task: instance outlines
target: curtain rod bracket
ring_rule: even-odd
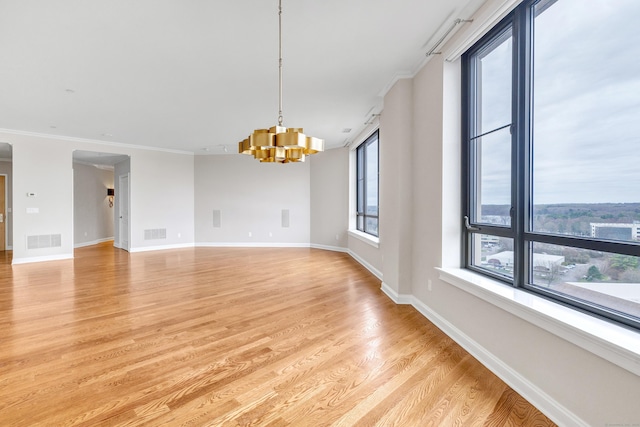
[[[436,50],[443,42],[447,37],[454,29],[458,24],[467,23],[473,22],[473,19],[465,19],[457,18],[451,26],[444,34],[434,45],[426,54],[427,57],[438,54],[442,54],[442,52],[436,52]]]

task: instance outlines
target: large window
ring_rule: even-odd
[[[378,228],[379,220],[378,216],[379,204],[378,192],[379,186],[378,172],[379,170],[379,144],[378,131],[376,131],[356,149],[357,198],[356,215],[356,228],[360,231],[370,234],[374,236],[378,236]]]
[[[529,0],[522,3],[494,29],[463,55],[463,155],[465,264],[468,268],[575,308],[631,326],[640,327],[640,106],[640,33],[631,17],[640,15],[640,1],[634,0]]]

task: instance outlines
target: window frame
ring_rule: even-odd
[[[379,228],[380,224],[379,215],[380,199],[379,201],[380,189],[379,181],[380,161],[380,148],[379,129],[376,130],[360,144],[356,147],[355,152],[356,165],[355,170],[355,178],[356,186],[355,191],[356,195],[355,212],[355,229],[361,232],[379,239]],[[378,214],[374,215],[367,213],[366,202],[368,193],[367,188],[367,183],[368,179],[367,156],[369,146],[377,141],[377,152],[376,177],[378,196],[377,210]],[[367,218],[375,218],[378,225],[378,232],[374,233],[366,230]],[[359,180],[363,181],[362,190],[360,190]],[[362,218],[362,228],[360,225],[360,218]],[[360,159],[362,155],[362,171]],[[363,205],[363,210],[358,209]],[[360,172],[362,172],[362,178],[360,178]]]
[[[640,319],[588,301],[578,299],[533,285],[533,268],[531,261],[534,243],[550,244],[638,257],[639,243],[547,233],[533,230],[533,203],[532,199],[533,171],[533,113],[532,109],[533,71],[533,36],[534,6],[549,2],[548,8],[554,2],[547,0],[525,0],[512,11],[462,55],[461,61],[462,103],[462,215],[463,219],[462,234],[462,264],[465,268],[577,310],[627,326],[640,329]],[[478,108],[475,92],[477,88],[476,60],[482,52],[491,47],[510,29],[512,38],[511,154],[511,225],[507,226],[481,223],[476,216],[477,193],[477,151],[473,142],[478,136],[473,132],[477,127]],[[482,234],[513,239],[513,278],[486,270],[473,265],[473,236]]]

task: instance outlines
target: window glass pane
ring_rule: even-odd
[[[514,252],[513,239],[483,234],[472,234],[472,265],[509,278],[513,279],[513,270]]]
[[[377,138],[375,140],[367,145],[366,164],[367,195],[367,207],[366,214],[378,216],[378,142]]]
[[[640,240],[640,119],[640,32],[635,21],[629,17],[640,16],[640,0],[593,0],[587,5],[579,0],[538,3],[534,27],[534,59],[533,188],[533,231],[613,240],[636,241]]]
[[[475,139],[477,157],[476,168],[477,173],[476,182],[477,203],[476,222],[508,226],[512,225],[509,213],[511,202],[511,136],[509,127],[479,138]]]
[[[538,287],[617,311],[640,318],[640,258],[636,257],[548,244],[534,243],[532,256],[533,284]]]
[[[512,101],[512,41],[511,32],[509,29],[487,49],[479,53],[476,63],[477,67],[477,82],[476,91],[477,119],[478,127],[474,136],[486,133],[511,123],[512,119],[511,109]]]
[[[378,236],[378,218],[375,218],[367,217],[365,223],[365,232],[369,233],[375,236]]]
[[[360,178],[357,182],[357,213],[364,213],[364,180]]]

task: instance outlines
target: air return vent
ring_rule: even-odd
[[[149,240],[166,239],[166,229],[162,228],[163,229],[150,229],[144,230],[144,240]]]
[[[27,236],[27,249],[37,249],[44,248],[61,247],[61,234],[52,234],[48,235],[39,235]]]

